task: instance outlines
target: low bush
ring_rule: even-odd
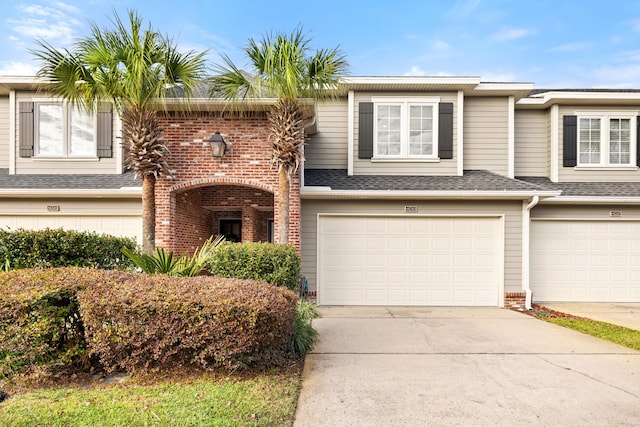
[[[21,229],[13,230],[0,229],[0,263],[13,268],[56,267],[70,266],[89,267],[104,269],[126,269],[133,268],[134,264],[122,254],[121,249],[125,247],[133,251],[136,247],[135,239],[96,234],[97,233],[58,229],[30,230]]]
[[[78,294],[81,316],[83,320],[89,353],[98,357],[103,368],[108,371],[122,369],[130,372],[138,370],[166,366],[194,365],[205,368],[218,367],[232,368],[247,365],[267,365],[282,358],[288,347],[295,315],[297,296],[293,292],[256,281],[203,276],[185,278],[142,274],[127,283],[120,282],[107,286],[87,287]]]
[[[293,246],[277,244],[247,242],[249,243],[227,243],[219,246],[209,260],[208,269],[213,275],[246,279],[263,280],[273,285],[285,287],[293,291],[298,292],[300,284],[300,260]]]
[[[290,343],[290,351],[293,357],[302,357],[312,349],[318,334],[312,324],[312,319],[319,317],[319,312],[316,305],[306,300],[299,300],[296,307],[296,311]]]
[[[0,379],[37,371],[45,373],[72,368],[87,367],[86,349],[83,324],[79,314],[79,307],[76,295],[81,290],[99,283],[105,284],[113,281],[113,274],[125,274],[85,268],[68,268],[36,269],[17,270],[0,273]]]

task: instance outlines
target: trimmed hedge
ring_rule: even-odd
[[[108,371],[119,369],[130,371],[166,366],[196,365],[204,368],[217,367],[233,368],[248,365],[266,365],[282,359],[288,346],[296,310],[297,296],[291,291],[254,281],[205,276],[183,278],[141,274],[132,281],[108,286],[90,287],[79,293],[80,309],[90,354],[98,357],[103,368]]]
[[[102,270],[70,267],[66,268],[16,270],[0,274],[0,379],[37,370],[44,372],[52,372],[62,369],[88,365],[83,325],[79,314],[79,307],[76,295],[79,291],[96,283],[113,283],[114,273]]]
[[[285,288],[272,286],[263,282],[207,276],[189,277],[173,277],[112,270],[68,267],[45,269],[24,269],[0,273],[0,379],[26,374],[50,374],[59,372],[86,371],[92,366],[109,371],[123,369],[131,372],[148,368],[186,366],[237,368],[248,365],[265,366],[283,361],[288,352],[296,313],[297,295]]]
[[[233,277],[245,279],[263,280],[273,285],[285,287],[293,291],[298,292],[300,284],[300,260],[294,247],[290,245],[263,243],[226,243],[217,247],[208,263],[208,269],[212,275],[227,277]]]
[[[61,229],[27,230],[23,229],[13,230],[0,229],[0,260],[3,264],[8,261],[11,268],[58,267],[69,266],[90,267],[104,269],[131,269],[136,266],[120,251],[124,247],[135,250],[136,243],[134,239],[70,230],[66,230]]]

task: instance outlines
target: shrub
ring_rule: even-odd
[[[185,278],[142,274],[131,281],[108,286],[88,287],[78,294],[80,309],[90,354],[98,357],[104,369],[108,371],[119,369],[130,371],[166,366],[194,365],[206,368],[217,367],[237,367],[247,365],[265,365],[282,358],[288,346],[294,320],[297,297],[293,292],[256,281],[203,276]]]
[[[300,260],[294,247],[290,245],[263,243],[250,243],[228,243],[219,246],[210,259],[208,266],[209,271],[214,275],[225,277],[230,277],[259,280],[263,280],[273,285],[285,287],[298,293],[300,278]]]
[[[301,357],[311,350],[317,337],[317,332],[311,323],[313,319],[319,317],[319,313],[316,305],[306,300],[299,300],[296,307],[296,311],[290,343],[290,352],[295,357]]]
[[[151,255],[132,250],[123,246],[122,250],[123,254],[145,273],[150,274],[166,274],[170,276],[198,276],[206,266],[210,258],[216,249],[224,240],[224,236],[220,235],[214,239],[211,237],[205,241],[201,247],[197,249],[191,257],[185,255],[175,256],[173,251],[167,251],[163,248],[156,248],[155,252]]]
[[[34,371],[51,372],[70,367],[87,367],[86,349],[83,324],[79,315],[79,308],[76,296],[78,291],[96,284],[112,282],[113,273],[102,270],[70,267],[47,269],[26,269],[0,273],[0,377],[5,378]]]
[[[130,238],[117,237],[93,233],[59,229],[31,230],[20,229],[13,231],[0,228],[0,263],[16,268],[49,267],[77,266],[82,267],[91,267],[105,269],[122,269],[133,268],[134,264],[122,254],[121,249],[125,247],[134,250],[137,242]]]

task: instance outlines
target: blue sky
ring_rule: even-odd
[[[640,88],[640,1],[636,0],[506,0],[370,1],[327,0],[310,2],[299,1],[139,0],[5,0],[0,23],[0,75],[33,75],[36,64],[27,50],[34,47],[33,37],[42,37],[57,47],[71,47],[74,41],[88,34],[90,21],[107,26],[114,10],[125,18],[128,9],[136,9],[154,28],[172,36],[183,49],[209,50],[208,61],[216,63],[222,51],[242,65],[242,49],[250,37],[259,38],[266,32],[289,32],[301,24],[312,39],[314,48],[341,46],[350,64],[350,74],[360,76],[444,75],[479,76],[485,81],[506,81],[533,82],[539,88]]]

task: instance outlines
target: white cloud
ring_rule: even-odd
[[[504,82],[512,82],[516,81],[516,76],[511,73],[484,73],[480,75],[482,82],[493,82],[497,83]]]
[[[404,76],[425,76],[426,74],[426,72],[419,67],[417,66],[412,66],[410,70],[408,72],[404,73]]]
[[[549,51],[560,52],[574,52],[584,50],[590,47],[591,45],[590,43],[582,42],[576,42],[572,43],[568,43],[555,46],[549,49]]]
[[[493,35],[491,39],[498,41],[509,41],[522,38],[530,35],[534,33],[534,31],[529,29],[523,28],[504,28],[499,32]]]
[[[432,44],[433,48],[437,50],[446,50],[450,48],[450,44],[446,42],[439,40],[435,40]]]
[[[452,8],[449,10],[448,15],[454,18],[460,19],[468,17],[476,11],[477,7],[480,3],[480,0],[460,0],[454,4]]]
[[[36,68],[32,65],[22,62],[9,62],[5,63],[0,63],[0,75],[9,76],[34,76],[36,73]]]
[[[10,37],[16,42],[22,46],[26,43],[26,39],[41,38],[54,45],[69,45],[75,40],[78,28],[83,24],[75,17],[81,15],[81,11],[74,6],[59,1],[55,1],[46,6],[39,4],[23,4],[16,7],[17,11],[19,12],[17,17],[9,17],[6,21],[13,33]]]
[[[635,88],[640,87],[640,63],[634,64],[626,64],[618,66],[608,66],[595,69],[593,73],[596,80],[598,82],[596,87],[619,88]]]
[[[449,77],[455,75],[449,72],[441,71],[433,73],[428,72],[422,69],[418,66],[412,66],[410,70],[402,75],[407,76],[426,76],[445,77]]]

